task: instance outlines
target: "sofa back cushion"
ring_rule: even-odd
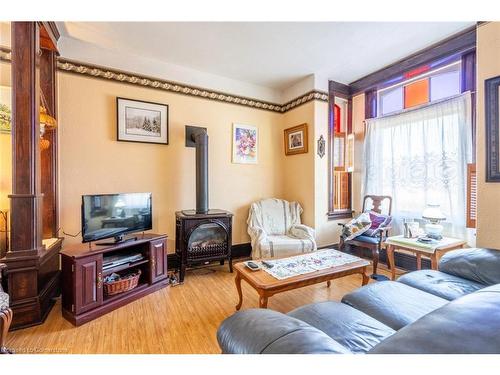
[[[440,271],[449,274],[471,280],[486,285],[492,285],[500,283],[500,250],[489,249],[485,248],[468,248],[453,251],[446,253],[441,259],[438,266]]]
[[[424,316],[412,324],[407,326],[374,347],[369,353],[380,354],[475,354],[500,353],[500,283],[480,290],[455,300],[440,308]]]
[[[324,353],[335,354],[343,354],[350,353],[350,351],[321,331],[302,321],[273,310],[263,309],[247,309],[236,313],[223,321],[217,332],[217,339],[223,354],[320,354]]]

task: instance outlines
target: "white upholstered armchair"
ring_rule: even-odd
[[[280,257],[299,254],[316,250],[315,234],[314,229],[301,224],[300,216],[303,211],[299,203],[276,199],[266,199],[251,204],[249,215],[247,222],[248,226],[248,232],[251,238],[252,250],[252,259]]]

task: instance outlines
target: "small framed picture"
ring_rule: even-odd
[[[291,155],[304,153],[308,153],[308,141],[307,124],[303,124],[289,128],[284,130],[285,152],[286,155]]]
[[[238,124],[234,123],[233,126],[232,153],[232,162],[242,164],[257,164],[258,160],[258,131],[257,127],[249,125]]]
[[[117,140],[121,141],[162,144],[167,145],[169,141],[168,132],[168,105],[124,98],[117,97]]]

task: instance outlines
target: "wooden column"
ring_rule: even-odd
[[[11,22],[12,65],[12,89],[13,95],[12,106],[13,182],[11,198],[11,249],[1,261],[7,265],[7,291],[10,297],[13,314],[12,328],[26,327],[43,322],[54,303],[53,297],[59,294],[59,252],[62,240],[57,241],[52,247],[46,248],[42,245],[43,231],[43,196],[42,184],[49,193],[49,210],[53,209],[57,187],[53,156],[56,156],[54,149],[44,159],[43,166],[40,150],[40,126],[39,122],[40,100],[40,65],[42,61],[44,76],[42,84],[47,94],[47,105],[55,112],[55,57],[52,52],[43,55],[40,49],[40,30],[46,32],[45,23],[33,22]],[[56,225],[56,213],[50,212],[46,236],[51,237]],[[57,141],[52,143],[57,148]]]
[[[41,208],[42,200],[40,180],[40,162],[39,139],[40,130],[39,117],[39,31],[37,23],[33,22],[12,22],[12,82],[13,100],[12,104],[13,180],[13,186],[11,198],[11,249],[6,257],[35,256],[42,250],[42,231]]]

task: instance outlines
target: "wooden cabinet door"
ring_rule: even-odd
[[[158,281],[167,277],[167,264],[166,251],[167,253],[166,244],[166,240],[162,239],[163,240],[152,241],[150,244],[150,261],[151,265],[150,272],[150,283],[154,283]]]
[[[74,313],[78,315],[79,314],[102,305],[103,301],[102,259],[102,255],[96,255],[75,260],[74,268],[75,286],[75,304]]]

